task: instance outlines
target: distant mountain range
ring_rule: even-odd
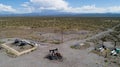
[[[40,13],[32,13],[18,14],[11,14],[13,13],[9,14],[0,14],[0,17],[17,17],[15,16],[21,17],[25,17],[23,16],[28,17],[40,16],[44,16],[53,17],[51,16],[56,17],[120,17],[120,13],[86,13],[82,14],[78,13],[69,13],[59,12],[61,13],[52,12],[48,13],[50,12],[44,12]]]

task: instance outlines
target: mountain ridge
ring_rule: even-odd
[[[42,13],[32,13],[18,14],[11,14],[13,13],[9,14],[0,14],[0,17],[16,17],[14,16],[19,17],[23,17],[21,16],[25,17],[29,17],[40,16],[40,17],[44,16],[53,17],[51,16],[56,17],[120,17],[120,13],[53,13],[55,12],[49,13],[44,13],[46,12]]]

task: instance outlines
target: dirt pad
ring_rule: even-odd
[[[31,53],[20,56],[16,58],[11,58],[4,54],[4,52],[1,52],[0,55],[0,61],[1,59],[0,64],[1,62],[0,67],[50,67],[48,66],[55,67],[105,67],[103,66],[107,64],[104,63],[104,58],[97,55],[93,53],[89,53],[91,50],[92,49],[94,48],[90,47],[84,50],[78,50],[72,49],[69,47],[71,46],[66,44],[72,44],[78,42],[76,41],[69,41],[71,42],[67,42],[63,44],[51,46],[43,47],[39,46],[39,48],[35,51]],[[62,55],[63,57],[64,55],[64,61],[62,62],[52,61],[52,62],[44,58],[48,53],[48,50],[53,48],[58,48]],[[107,67],[113,67],[111,64],[110,66]],[[114,67],[117,67],[119,66],[115,66],[113,63]]]
[[[72,45],[77,43],[81,41],[82,41],[84,40],[80,40],[80,39],[84,39],[85,37],[79,39],[79,41],[75,39],[74,41],[74,38],[64,42],[65,43],[62,43],[58,45],[54,45],[49,43],[51,45],[43,45],[43,48],[40,42],[38,42],[39,46],[37,50],[28,54],[23,55],[16,58],[12,58],[7,56],[6,54],[5,56],[5,53],[1,51],[0,54],[0,67],[120,67],[120,66],[116,65],[117,64],[111,63],[111,64],[107,62],[104,61],[107,60],[103,57],[96,54],[89,52],[94,49],[93,43],[90,44],[90,47],[87,48],[83,50],[78,50],[70,48],[71,45],[72,47]],[[10,36],[9,35],[10,34],[5,34],[8,33],[7,31],[2,31],[2,34],[0,34],[3,38],[6,37],[4,34],[8,35],[10,38],[11,37],[17,37],[26,38],[26,36],[29,40],[29,36],[33,38],[36,41],[38,41],[46,37],[41,38],[43,37],[41,35],[37,35],[33,32],[37,32],[35,31],[31,31],[27,30],[28,34],[27,32],[27,35],[25,30],[23,30],[25,34],[22,34],[22,32],[19,36],[19,33],[15,33],[17,34]],[[54,61],[52,62],[47,59],[43,58],[48,54],[48,50],[50,49],[54,49],[52,48],[58,48],[61,54],[64,58],[63,62],[59,62],[55,61],[54,63]],[[106,32],[104,32],[93,37],[85,39],[85,41],[91,39],[92,39],[103,34],[107,32],[109,32],[110,31],[106,31]],[[66,38],[69,37],[71,37],[65,34],[64,34]],[[54,34],[50,35],[53,36],[53,35]],[[81,36],[79,37],[83,36],[80,34]],[[35,35],[30,35],[33,34]],[[15,31],[14,29],[13,31]],[[79,36],[78,34],[77,36]],[[74,37],[73,35],[72,37]],[[39,37],[40,36],[42,37]]]

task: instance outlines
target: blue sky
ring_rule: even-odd
[[[103,7],[107,6],[111,6],[116,4],[119,5],[119,3],[120,1],[118,0],[119,2],[115,2],[114,0],[65,0],[67,1],[73,6],[79,7],[78,6],[88,5],[95,4],[97,6]],[[114,2],[114,3],[113,4],[113,2]]]
[[[10,13],[8,12],[13,13],[32,13],[36,12],[40,13],[46,11],[50,11],[52,10],[56,12],[60,12],[73,13],[120,13],[120,0],[0,0],[0,13]]]

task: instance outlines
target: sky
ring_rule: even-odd
[[[0,13],[16,13],[20,14],[27,13],[39,13],[47,11],[63,12],[66,13],[120,13],[120,0],[0,0]]]

